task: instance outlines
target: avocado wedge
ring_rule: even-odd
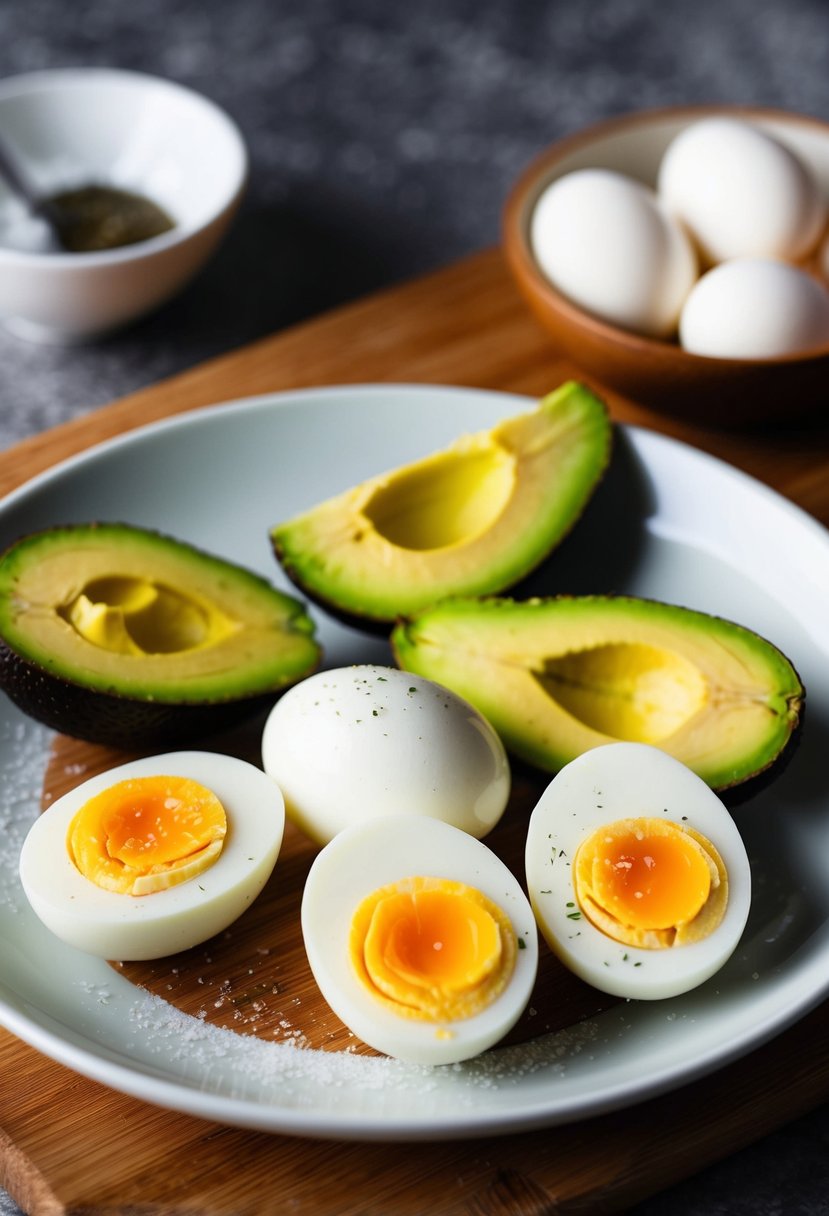
[[[313,600],[337,616],[371,630],[388,632],[395,620],[450,595],[495,593],[513,586],[541,562],[572,528],[601,478],[610,456],[612,429],[604,404],[584,386],[570,381],[543,399],[535,410],[505,419],[492,429],[461,437],[444,450],[366,481],[271,529],[274,552],[289,577]]]
[[[390,639],[399,666],[445,685],[471,702],[491,721],[512,753],[542,770],[556,771],[580,754],[599,745],[620,740],[652,744],[675,756],[718,791],[744,782],[771,766],[786,748],[798,725],[806,692],[792,664],[774,645],[744,627],[699,611],[633,597],[587,596],[533,599],[522,602],[504,598],[449,600],[398,624]]]
[[[61,732],[102,744],[134,750],[185,741],[229,726],[272,702],[278,692],[316,669],[321,654],[304,606],[252,572],[165,535],[123,524],[105,523],[57,527],[21,538],[0,556],[0,686],[26,713]]]

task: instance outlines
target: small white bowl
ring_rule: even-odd
[[[9,246],[21,208],[0,179],[0,317],[8,329],[34,340],[70,343],[88,341],[131,322],[173,296],[198,271],[218,244],[242,195],[247,175],[247,154],[241,134],[229,117],[209,100],[175,83],[128,71],[92,68],[37,72],[0,81],[0,132],[38,192],[46,195],[92,183],[108,185],[145,196],[168,213],[175,226],[166,233],[129,246],[86,253],[40,252]]]

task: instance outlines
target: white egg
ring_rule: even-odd
[[[526,847],[526,873],[531,902],[543,937],[563,963],[586,982],[603,991],[627,998],[661,999],[696,988],[721,968],[736,948],[748,917],[751,889],[749,862],[739,831],[724,805],[701,779],[663,751],[643,744],[617,743],[591,749],[563,768],[548,786],[531,816]],[[697,917],[684,922],[675,939],[684,943],[650,947],[617,940],[597,925],[594,907],[577,897],[574,875],[578,848],[602,828],[600,840],[612,842],[608,826],[631,821],[659,820],[653,837],[636,828],[645,844],[664,829],[681,838],[697,865],[700,851],[688,831],[704,838],[718,856],[725,876],[711,877],[711,890]],[[642,921],[651,915],[649,883],[653,883],[657,898],[677,902],[680,885],[676,875],[688,873],[689,860],[679,853],[655,860],[646,847],[637,863],[621,851],[599,859],[600,874],[619,886],[635,921],[643,907]],[[630,937],[651,935],[655,930],[629,928]],[[675,926],[662,925],[661,936],[671,941]],[[667,882],[659,888],[660,875],[671,875]]]
[[[310,870],[303,895],[301,921],[307,956],[320,991],[334,1012],[353,1033],[376,1050],[411,1063],[432,1065],[454,1063],[476,1056],[498,1042],[517,1021],[529,1000],[536,977],[538,950],[537,931],[532,911],[517,879],[485,844],[441,821],[412,816],[398,816],[355,825],[342,832],[318,854]],[[421,887],[410,879],[435,880],[439,910],[450,907],[455,895],[443,891],[444,884],[459,883],[472,888],[498,909],[503,922],[497,936],[505,969],[492,1001],[475,1012],[476,989],[469,979],[483,961],[475,958],[476,938],[462,911],[430,922],[428,911],[411,912],[410,891]],[[395,922],[394,934],[381,933],[379,945],[384,965],[404,971],[403,979],[396,973],[389,1000],[362,981],[352,961],[350,944],[354,914],[371,893],[400,884],[406,915]],[[460,995],[462,1008],[450,1019],[431,1013],[416,1017],[399,1000],[398,981],[426,993],[427,1002]],[[364,966],[364,936],[355,929],[358,966]]]
[[[681,345],[690,352],[711,357],[746,359],[764,359],[824,348],[829,344],[829,291],[811,275],[789,264],[769,259],[743,258],[724,263],[707,272],[693,288],[682,310],[679,333]]]
[[[325,844],[347,825],[390,814],[415,814],[444,820],[478,838],[492,829],[503,814],[510,792],[510,769],[504,748],[496,732],[476,709],[455,694],[430,681],[390,667],[363,665],[320,672],[293,687],[276,703],[267,720],[262,739],[263,767],[282,789],[288,816],[319,844]]]
[[[638,182],[608,170],[590,169],[569,173],[545,188],[533,211],[530,227],[531,246],[540,268],[556,288],[581,307],[614,324],[647,336],[664,337],[674,334],[681,306],[697,275],[696,255],[683,229],[665,212],[654,192]]]
[[[709,264],[739,257],[776,257],[795,260],[807,255],[817,241],[825,221],[825,206],[811,172],[795,152],[766,131],[739,119],[721,116],[701,120],[685,128],[670,144],[659,167],[658,190],[667,207],[684,222]]]
[[[199,944],[226,928],[252,903],[271,874],[281,846],[284,826],[284,803],[276,785],[253,765],[226,755],[187,751],[136,760],[91,778],[57,800],[35,821],[24,842],[19,864],[22,887],[36,915],[60,939],[91,954],[114,960],[150,959],[169,955]],[[103,888],[79,871],[66,845],[70,825],[83,805],[118,783],[154,777],[190,778],[216,795],[225,810],[227,833],[217,859],[194,876],[144,895],[126,894]]]

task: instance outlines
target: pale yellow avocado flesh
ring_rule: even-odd
[[[525,601],[457,599],[440,604],[398,625],[391,638],[399,666],[446,685],[473,703],[491,721],[513,753],[544,770],[556,771],[585,750],[617,740],[650,743],[678,758],[716,789],[736,784],[766,768],[785,747],[797,725],[805,692],[793,665],[772,644],[739,625],[684,608],[626,597],[587,596]]]
[[[95,524],[53,529],[24,538],[4,554],[0,566],[0,634],[9,651],[53,676],[96,690],[155,701],[192,703],[248,697],[286,686],[314,669],[320,657],[311,622],[299,601],[282,593],[251,572],[168,537],[125,525]]]
[[[546,397],[535,410],[507,418],[490,430],[460,437],[449,448],[366,481],[273,528],[271,537],[276,555],[288,574],[310,597],[338,612],[372,621],[390,621],[450,595],[491,593],[511,586],[527,574],[561,541],[583,510],[608,462],[612,431],[604,405],[584,387],[571,381]]]

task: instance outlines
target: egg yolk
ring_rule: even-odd
[[[104,890],[136,896],[146,895],[177,885],[205,871],[220,855],[227,830],[225,810],[214,793],[191,778],[153,776],[124,780],[101,791],[82,806],[68,826],[67,847],[71,860],[82,874]]]
[[[725,910],[728,886],[725,866],[715,848],[705,837],[684,825],[653,818],[624,819],[599,828],[578,847],[572,876],[580,909],[595,926],[617,941],[647,948],[660,948],[686,944],[708,936],[721,921]]]
[[[508,916],[477,889],[451,880],[415,876],[373,891],[357,908],[352,921],[349,947],[352,966],[367,990],[401,1016],[441,1022],[467,1018],[480,1012],[505,989],[515,966],[517,942]]]

